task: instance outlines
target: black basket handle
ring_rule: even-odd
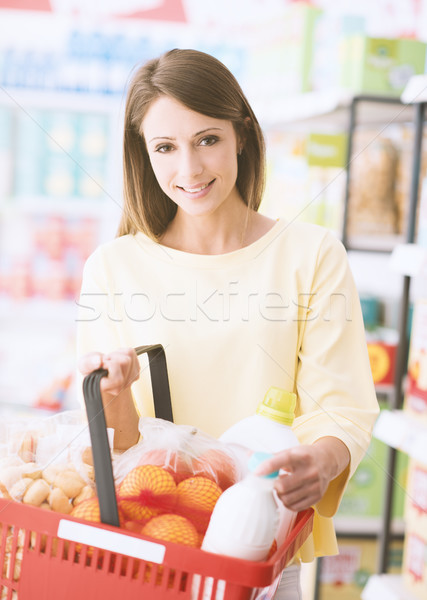
[[[149,345],[136,347],[135,351],[138,356],[144,353],[148,355],[152,388],[153,394],[155,417],[173,422],[173,417],[169,383],[165,352],[161,344]]]
[[[101,379],[109,374],[106,369],[97,369],[85,377],[83,381],[83,392],[88,420],[94,465],[96,487],[100,510],[101,521],[105,524],[120,526],[109,442],[100,387]],[[173,417],[165,352],[161,344],[142,346],[135,348],[137,355],[148,353],[155,412],[156,417],[173,422]]]

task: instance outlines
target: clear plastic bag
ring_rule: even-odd
[[[161,534],[155,529],[162,527],[162,514],[165,519],[184,519],[186,524],[178,527],[188,527],[194,531],[188,534],[187,540],[192,539],[191,545],[200,546],[216,502],[223,491],[239,480],[242,475],[242,469],[238,458],[222,442],[191,426],[179,425],[157,418],[147,417],[140,420],[141,441],[113,460],[113,468],[117,491],[119,511],[123,513],[125,521],[132,522],[124,526],[154,537]],[[168,540],[176,541],[175,537]]]
[[[139,430],[141,435],[140,441],[114,460],[114,474],[116,482],[120,483],[128,472],[136,466],[145,465],[153,465],[160,466],[171,474],[177,484],[190,477],[201,476],[216,482],[223,491],[241,479],[244,474],[244,466],[239,456],[229,447],[215,438],[196,428],[188,425],[178,425],[162,419],[150,417],[140,418]]]
[[[74,507],[84,499],[95,496],[94,471],[91,459],[90,442],[86,418],[82,411],[67,411],[48,417],[28,420],[16,419],[4,422],[1,427],[3,443],[0,449],[0,492],[3,497],[35,506],[67,514],[71,513]]]

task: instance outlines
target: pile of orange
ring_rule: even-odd
[[[237,481],[237,471],[231,458],[223,452],[213,450],[200,457],[190,465],[179,456],[173,464],[162,464],[165,454],[159,451],[152,451],[141,458],[141,464],[130,471],[116,489],[121,526],[133,532],[142,534],[159,540],[178,543],[194,547],[200,547],[215,505],[222,491]],[[100,522],[99,506],[96,497],[84,501],[74,508],[71,515],[86,520]]]

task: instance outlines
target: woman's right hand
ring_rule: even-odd
[[[101,392],[109,395],[115,397],[119,395],[135,381],[139,378],[140,370],[140,366],[136,352],[133,348],[123,348],[107,354],[95,352],[87,354],[81,357],[78,362],[78,367],[81,373],[85,376],[97,369],[103,368],[108,370],[108,376],[102,378],[100,384]]]

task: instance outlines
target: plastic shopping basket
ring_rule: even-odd
[[[252,600],[262,590],[272,585],[306,539],[312,530],[313,510],[309,509],[298,514],[295,526],[283,544],[268,561],[255,562],[221,556],[178,544],[166,542],[157,542],[141,535],[120,529],[113,524],[117,514],[111,464],[99,383],[106,372],[99,369],[85,378],[84,386],[94,460],[96,483],[103,523],[93,523],[0,498],[0,558],[2,566],[0,582],[0,600],[76,600],[87,600],[100,596],[104,600],[178,599],[201,600]],[[171,418],[169,390],[164,352],[160,345],[138,348],[138,353],[148,352],[156,410],[156,415]],[[161,398],[157,395],[161,392],[166,395]]]

